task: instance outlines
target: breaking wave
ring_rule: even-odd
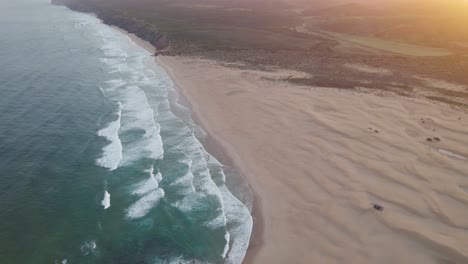
[[[122,158],[122,145],[119,136],[119,132],[121,125],[121,116],[122,106],[119,102],[118,107],[119,105],[117,114],[118,118],[114,121],[110,122],[107,126],[102,129],[98,131],[98,135],[106,138],[110,143],[104,147],[103,147],[102,151],[103,153],[101,157],[96,160],[96,164],[103,167],[107,168],[111,170],[115,170],[118,166],[120,161]]]
[[[151,62],[152,58],[148,52],[139,47],[123,34],[109,27],[101,26],[96,34],[102,41],[100,48],[102,52],[101,62],[106,66],[110,78],[99,86],[106,99],[112,102],[118,102],[118,119],[111,122],[98,132],[99,136],[105,137],[110,143],[102,148],[103,155],[97,158],[96,163],[113,171],[132,171],[131,174],[118,173],[108,177],[120,177],[112,184],[119,190],[125,218],[130,223],[154,223],[148,226],[157,226],[157,232],[167,236],[178,245],[178,249],[171,253],[164,252],[162,257],[157,246],[150,247],[147,259],[154,263],[180,263],[220,263],[241,263],[246,253],[252,229],[251,204],[252,197],[249,189],[242,185],[232,184],[227,186],[226,181],[227,177],[237,178],[230,183],[238,182],[241,177],[232,171],[227,175],[222,165],[204,149],[199,138],[205,136],[204,132],[194,124],[187,109],[178,103],[173,83],[164,70]],[[106,210],[110,205],[110,194],[106,191],[102,205]],[[147,232],[155,232],[151,228]]]

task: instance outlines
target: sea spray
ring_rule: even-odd
[[[110,122],[107,126],[97,132],[98,135],[106,138],[110,143],[102,148],[103,154],[96,160],[96,164],[103,167],[107,168],[112,171],[118,167],[119,163],[122,158],[122,145],[118,134],[121,126],[121,121],[122,105],[119,101],[117,114],[118,118],[114,121]]]
[[[102,205],[104,209],[108,209],[111,205],[110,201],[110,197],[111,197],[108,191],[106,190],[105,190],[103,199],[101,203],[101,205]]]
[[[206,152],[198,137],[207,135],[194,124],[185,108],[178,104],[173,82],[163,70],[155,65],[149,67],[151,57],[149,53],[136,45],[120,32],[107,27],[100,27],[97,34],[102,40],[101,50],[103,55],[101,61],[107,66],[110,79],[100,84],[105,98],[112,102],[121,102],[121,123],[118,133],[122,146],[122,156],[118,165],[119,169],[115,174],[108,176],[112,183],[113,193],[118,192],[127,224],[136,228],[129,237],[129,241],[151,234],[152,246],[147,246],[145,254],[147,261],[158,263],[156,255],[165,260],[177,259],[207,263],[241,263],[247,249],[252,227],[252,220],[249,209],[226,186],[226,176],[223,171],[223,165]],[[178,246],[161,254],[158,244],[163,244],[166,236]]]

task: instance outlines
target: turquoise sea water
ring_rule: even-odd
[[[251,196],[248,189],[238,187],[240,177],[208,154],[200,143],[205,133],[192,123],[189,110],[178,104],[172,81],[161,67],[148,67],[153,58],[123,34],[101,23],[91,15],[73,12],[63,7],[53,6],[46,0],[0,1],[0,264],[50,263],[240,263],[244,257],[252,227],[250,212]]]

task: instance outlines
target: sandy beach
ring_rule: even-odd
[[[256,220],[252,245],[245,262],[252,263],[467,263],[468,251],[465,246],[468,242],[468,177],[468,115],[444,105],[413,98],[405,98],[389,94],[376,94],[343,90],[294,86],[274,80],[301,73],[280,70],[268,72],[236,69],[216,62],[194,58],[172,57],[158,57],[157,62],[165,67],[180,87],[203,126],[222,146],[235,163],[237,169],[247,176],[259,200],[258,207],[254,217],[261,215],[262,221]],[[380,212],[372,209],[372,202],[384,205],[384,211]]]
[[[157,57],[156,62],[167,70],[190,105],[197,121],[207,132],[210,138],[207,149],[223,162],[234,167],[246,176],[256,195],[254,211],[254,230],[245,263],[468,263],[468,163],[468,113],[423,99],[403,97],[392,94],[340,89],[298,86],[279,81],[288,76],[301,76],[305,73],[275,69],[264,71],[245,70],[215,61],[184,57]],[[131,36],[140,45],[152,51],[149,45]],[[379,212],[372,207],[375,202],[385,209]]]

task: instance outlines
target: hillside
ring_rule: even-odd
[[[170,38],[173,48],[179,52],[189,52],[199,50],[224,50],[254,48],[271,50],[284,49],[296,49],[307,50],[312,42],[310,36],[299,35],[284,29],[300,24],[301,17],[277,8],[260,8],[260,3],[266,1],[252,2],[247,6],[246,1],[219,1],[214,6],[215,1],[171,1],[157,0],[153,1],[141,0],[130,2],[122,0],[115,0],[110,5],[108,1],[92,0],[54,0],[55,4],[63,4],[75,10],[95,13],[107,24],[116,25],[137,35],[157,45],[157,41],[162,33]]]
[[[349,4],[324,7],[315,12],[313,16],[300,13],[294,3],[285,4],[280,1],[259,0],[251,1],[180,0],[176,1],[160,0],[136,0],[131,2],[126,0],[52,0],[56,4],[63,4],[74,10],[94,13],[107,24],[117,26],[150,42],[158,49],[157,54],[191,56],[215,60],[242,68],[260,69],[282,68],[305,72],[312,76],[307,78],[287,78],[282,81],[314,86],[354,89],[361,88],[390,92],[406,96],[421,96],[463,107],[467,106],[468,94],[448,92],[428,87],[418,76],[425,76],[457,83],[468,84],[468,77],[465,70],[468,66],[468,45],[464,48],[466,27],[456,22],[459,17],[443,21],[446,16],[400,15],[389,14],[396,6],[384,8],[385,14],[373,12],[379,7],[360,4]],[[386,69],[396,74],[389,76],[360,72],[344,66],[350,63]],[[318,0],[314,4],[326,3]]]
[[[384,14],[385,13],[381,10],[367,6],[363,4],[355,3],[350,3],[346,4],[338,5],[324,8],[316,8],[316,7],[304,10],[301,15],[308,16],[317,16],[330,17],[353,16],[375,16]]]
[[[377,8],[361,4],[344,4],[322,9],[307,10],[303,12],[303,16],[311,16],[320,17],[315,24],[310,26],[324,30],[338,33],[380,38],[390,40],[405,42],[418,45],[424,45],[441,48],[464,49],[468,48],[468,15],[468,6],[467,2],[458,0],[440,1],[426,1],[423,3],[418,0],[410,2],[389,4],[389,2]]]

